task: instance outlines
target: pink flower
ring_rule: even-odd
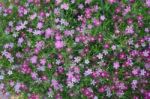
[[[150,63],[146,63],[145,66],[146,69],[149,70],[150,70]]]
[[[48,64],[48,68],[51,69],[52,65],[50,64]]]
[[[46,63],[46,59],[42,58],[44,59],[40,59],[40,64],[45,65]]]
[[[33,33],[35,35],[41,35],[43,31],[39,30],[34,30]]]
[[[109,4],[110,2],[111,4],[116,2],[116,0],[108,0]]]
[[[129,12],[131,11],[131,7],[129,6],[127,6],[124,10],[123,15],[125,15]]]
[[[132,72],[133,75],[137,75],[139,73],[139,69],[133,69]]]
[[[64,42],[62,41],[56,41],[55,43],[55,47],[58,49],[62,48],[64,46]]]
[[[61,40],[62,38],[63,37],[59,34],[56,34],[55,39],[57,40]]]
[[[31,96],[27,99],[40,99],[39,95],[35,94],[31,94]]]
[[[150,6],[150,0],[146,0],[146,4],[149,8]]]
[[[125,31],[126,34],[133,34],[134,33],[133,26],[127,26],[126,30]]]
[[[37,63],[37,61],[38,57],[36,56],[32,56],[30,59],[31,63],[33,63],[33,64]]]
[[[32,79],[36,79],[37,77],[37,73],[33,72],[31,74]]]
[[[55,0],[55,4],[58,5],[63,1],[61,0]]]
[[[121,66],[120,65],[119,62],[114,62],[113,65],[114,68],[117,69]]]
[[[36,18],[37,16],[37,14],[35,13],[30,16],[30,20],[32,20]]]
[[[66,3],[65,3],[61,5],[61,9],[68,10],[69,9],[69,5]]]
[[[45,31],[45,38],[49,38],[51,36],[53,31],[49,28],[48,27]]]
[[[95,26],[99,26],[101,23],[98,19],[94,19],[93,22]]]
[[[44,23],[40,22],[37,24],[37,28],[40,29],[43,27],[43,24]]]
[[[103,15],[99,17],[101,18],[100,19],[103,21],[105,20],[105,16]]]
[[[91,0],[86,0],[85,2],[86,4],[90,4],[91,2]]]

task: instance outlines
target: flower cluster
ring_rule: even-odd
[[[93,99],[103,99],[107,98],[122,99],[150,99],[150,26],[149,19],[150,11],[150,0],[7,0],[9,1],[1,0],[0,5],[0,50],[0,90],[3,94],[8,95],[12,94],[21,95],[25,99]]]

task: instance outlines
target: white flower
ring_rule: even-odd
[[[86,76],[90,75],[91,73],[92,75],[92,71],[93,70],[89,69],[85,71],[84,74]]]
[[[11,75],[12,73],[12,71],[10,69],[8,72],[8,75]]]
[[[133,45],[133,40],[131,38],[128,42],[129,45]]]
[[[48,92],[48,97],[53,97],[54,93],[55,92],[52,91]]]
[[[74,76],[71,80],[73,81],[71,82],[77,82],[77,80]]]
[[[144,43],[141,44],[143,48],[144,47],[147,45]]]
[[[11,57],[10,59],[9,57],[9,61],[10,63],[14,62],[14,57]]]
[[[116,48],[116,46],[114,44],[111,48],[113,49],[111,50],[115,50]]]
[[[137,83],[137,80],[133,80],[132,83],[134,85],[138,84]]]
[[[3,80],[4,78],[4,76],[2,75],[0,75],[0,80]]]
[[[79,63],[81,61],[81,57],[75,57],[74,60],[74,62]]]
[[[92,80],[91,83],[93,85],[97,84],[96,83],[95,80]]]
[[[140,75],[143,76],[144,76],[146,72],[143,68],[140,72]]]
[[[107,87],[106,90],[106,95],[107,97],[111,97],[112,96],[112,92],[111,94],[110,88]]]
[[[7,56],[5,55],[9,53],[5,50],[1,52],[2,54],[2,56]]]
[[[103,21],[105,20],[105,16],[103,15],[99,18]]]
[[[89,60],[87,58],[85,61],[85,64],[89,64]]]
[[[97,55],[98,59],[102,59],[103,58],[103,54],[100,53]]]
[[[70,82],[66,85],[70,88],[72,88],[74,85],[75,84]]]
[[[147,57],[149,56],[149,51],[146,51],[146,49],[143,53],[144,56]]]
[[[135,44],[135,48],[139,48],[139,45],[137,44]]]
[[[107,55],[108,53],[108,51],[107,50],[103,50],[104,55]]]
[[[98,99],[98,97],[96,96],[94,96],[94,99]]]
[[[62,62],[60,60],[56,60],[56,64],[58,65]]]
[[[19,93],[20,91],[20,83],[18,83],[14,86],[15,92]]]
[[[36,69],[40,71],[45,71],[45,66],[41,66]]]

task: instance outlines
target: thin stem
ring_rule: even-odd
[[[104,13],[104,0],[100,0],[101,2],[102,10],[103,15]]]

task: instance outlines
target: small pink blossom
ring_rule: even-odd
[[[133,34],[134,32],[132,24],[131,26],[127,26],[126,30],[125,31],[126,34]]]
[[[120,65],[119,62],[114,62],[113,65],[114,68],[117,69],[121,66]]]
[[[37,28],[40,29],[43,27],[43,24],[44,23],[40,22],[37,24]]]
[[[46,63],[46,59],[44,58],[42,59],[40,59],[40,64],[45,65]]]
[[[69,9],[69,5],[66,3],[65,3],[61,5],[61,9],[68,10]]]
[[[147,7],[150,7],[150,0],[146,0],[146,3]]]
[[[37,61],[38,57],[36,56],[32,56],[30,59],[31,63],[33,63],[33,64],[37,63]]]
[[[45,31],[45,37],[48,38],[52,35],[53,30],[49,28],[48,27]]]
[[[55,47],[58,49],[65,47],[64,46],[64,42],[62,41],[57,40],[55,43]]]

